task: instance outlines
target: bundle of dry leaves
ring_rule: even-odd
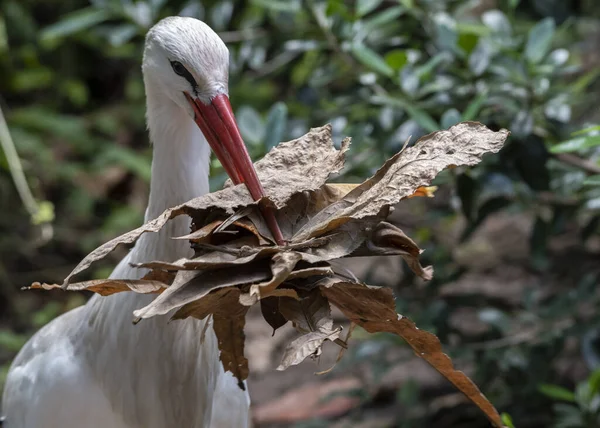
[[[134,313],[136,320],[171,313],[173,319],[213,317],[224,367],[242,381],[248,376],[248,363],[244,355],[244,318],[250,306],[260,303],[263,317],[275,330],[290,321],[302,335],[289,344],[278,369],[282,370],[320,352],[322,344],[328,340],[345,347],[345,341],[340,338],[341,328],[334,326],[329,305],[338,307],[352,323],[370,332],[389,332],[401,336],[412,348],[473,401],[495,426],[502,426],[499,414],[469,378],[454,368],[436,336],[418,329],[409,319],[396,313],[394,298],[391,289],[365,285],[334,271],[330,262],[344,257],[378,255],[401,255],[415,274],[426,280],[431,279],[434,270],[419,263],[419,246],[398,228],[386,221],[395,204],[406,198],[427,194],[427,187],[438,173],[448,167],[477,164],[484,153],[500,151],[509,134],[507,130],[493,132],[480,123],[467,122],[425,136],[387,161],[373,176],[359,185],[327,184],[327,180],[342,169],[350,140],[345,138],[339,150],[334,147],[329,126],[313,129],[301,138],[280,144],[255,165],[268,197],[259,203],[273,206],[287,245],[277,246],[245,186],[226,186],[223,190],[203,196],[168,210],[154,220],[103,245],[87,256],[60,285],[34,284],[32,288],[79,290],[85,289],[104,295],[127,291],[158,294],[155,300]],[[151,270],[142,280],[98,280],[72,283],[72,277],[104,257],[118,245],[134,243],[143,233],[159,231],[170,219],[183,214],[192,217],[192,234],[176,238],[190,240],[195,257],[173,261],[149,260],[136,266]]]

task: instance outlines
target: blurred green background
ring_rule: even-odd
[[[255,0],[249,1],[147,0],[0,0],[0,104],[35,200],[22,203],[9,168],[16,159],[7,145],[0,152],[0,387],[12,358],[31,334],[57,315],[85,301],[85,295],[20,292],[18,288],[34,281],[59,282],[84,255],[107,240],[141,224],[147,199],[151,155],[144,124],[144,97],[140,66],[144,33],[160,18],[175,14],[199,17],[219,33],[231,50],[230,94],[241,131],[254,159],[279,142],[304,134],[310,127],[332,122],[337,143],[347,134],[354,139],[343,181],[352,182],[365,178],[406,141],[465,120],[478,120],[495,129],[506,127],[513,133],[506,148],[474,169],[446,171],[436,182],[441,187],[434,200],[409,202],[396,218],[425,251],[424,259],[435,266],[436,278],[424,285],[405,271],[388,284],[396,288],[399,311],[438,335],[461,368],[465,367],[495,405],[511,416],[516,427],[600,427],[600,326],[599,261],[600,185],[600,5],[596,0]],[[385,426],[412,427],[485,427],[485,421],[466,403],[438,405],[452,391],[448,384],[425,385],[407,380],[381,393],[361,393],[361,405],[350,412],[351,421],[365,421],[377,406],[395,409]],[[389,355],[405,345],[386,336],[358,336],[357,343],[338,370],[361,364],[373,367],[379,380],[400,362]],[[124,250],[90,272],[93,277],[106,276]],[[211,185],[217,190],[226,177],[215,161]],[[297,426],[334,427],[330,420],[313,420]],[[369,276],[374,284],[381,275],[376,266]]]

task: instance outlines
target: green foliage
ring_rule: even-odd
[[[592,428],[597,427],[600,423],[600,371],[596,370],[588,378],[577,385],[574,391],[555,385],[540,385],[540,392],[555,401],[560,401],[553,405],[556,418],[552,426],[555,428]]]
[[[593,1],[577,10],[570,2],[502,0],[492,10],[476,6],[478,2],[451,0],[355,0],[264,0],[242,1],[156,0],[78,0],[48,4],[40,0],[4,0],[0,5],[0,100],[35,197],[53,202],[44,206],[37,221],[53,220],[55,234],[51,242],[39,248],[36,233],[13,188],[6,160],[0,152],[0,204],[11,207],[0,215],[0,321],[9,321],[23,337],[66,307],[40,308],[35,296],[15,295],[12,290],[35,280],[59,281],[85,253],[117,234],[133,228],[143,220],[151,153],[145,132],[143,86],[139,67],[145,31],[158,19],[175,13],[205,19],[227,42],[231,52],[230,94],[242,134],[256,159],[278,142],[304,134],[308,128],[331,121],[337,142],[346,134],[354,138],[344,181],[359,181],[408,141],[465,119],[512,131],[509,147],[471,171],[453,170],[439,178],[440,188],[452,191],[422,213],[416,236],[436,270],[436,279],[426,287],[410,287],[415,281],[408,275],[399,287],[398,307],[421,326],[437,333],[443,341],[457,343],[452,353],[473,364],[478,382],[498,407],[509,412],[518,427],[549,426],[548,394],[556,398],[559,376],[553,363],[568,337],[580,338],[600,323],[597,315],[580,316],[577,307],[599,307],[596,297],[597,272],[586,268],[556,273],[557,257],[551,244],[557,240],[575,241],[581,247],[596,236],[600,222],[600,174],[598,168],[600,117],[596,116],[598,68],[589,68],[580,38],[586,37],[582,17],[598,10]],[[460,217],[466,222],[460,242],[468,242],[488,219],[500,211],[534,218],[529,233],[530,254],[527,268],[549,279],[559,275],[568,289],[552,287],[544,281],[525,290],[518,304],[508,305],[480,295],[461,299],[440,299],[439,288],[464,276],[466,269],[455,261],[455,249],[439,237],[432,225],[452,226]],[[449,319],[467,306],[488,327],[485,334],[470,338],[449,325]],[[579,401],[554,409],[560,420],[583,408]],[[212,164],[211,187],[218,188],[226,178],[217,161]],[[394,364],[369,354],[380,377]],[[399,392],[398,402],[413,404],[409,389]],[[93,272],[92,276],[106,275],[109,264]],[[575,266],[585,261],[568,253]],[[385,346],[402,346],[378,337]],[[543,425],[519,422],[537,418]],[[413,426],[429,426],[418,417]],[[515,331],[532,331],[522,338]]]

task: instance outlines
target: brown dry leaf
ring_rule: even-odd
[[[271,277],[267,263],[260,262],[242,265],[235,269],[222,269],[195,271],[180,271],[170,287],[144,308],[134,311],[134,317],[142,319],[149,318],[158,315],[164,315],[174,309],[178,309],[187,304],[202,298],[215,289],[243,285],[265,280]]]
[[[356,256],[389,255],[401,255],[404,260],[415,274],[427,281],[432,279],[433,275],[433,266],[424,267],[420,264],[419,257],[423,250],[420,249],[413,240],[406,235],[401,229],[387,222],[383,221],[378,223],[365,241],[362,247],[351,255]]]
[[[316,331],[305,334],[292,341],[286,348],[280,364],[277,368],[277,370],[281,371],[286,369],[293,365],[296,365],[300,363],[310,356],[319,356],[321,353],[321,349],[324,341],[327,340],[334,341],[338,339],[342,328],[338,328],[328,333],[321,331]]]
[[[273,336],[276,330],[286,324],[289,321],[280,313],[279,307],[280,297],[267,297],[260,300],[261,310],[263,317],[268,324],[273,328]]]
[[[294,327],[301,333],[317,332],[330,333],[333,331],[333,320],[330,313],[330,307],[326,298],[324,298],[320,290],[317,288],[312,290],[303,298],[297,300],[286,298],[281,299],[279,305],[279,309],[281,313],[287,320],[292,322]]]
[[[189,240],[198,243],[203,243],[210,242],[210,239],[213,234],[224,232],[227,227],[236,226],[241,229],[245,229],[251,233],[256,237],[259,246],[270,244],[259,232],[253,223],[245,218],[231,221],[216,220],[187,235],[172,238],[174,239],[183,240]],[[244,212],[246,216],[250,211],[241,210],[239,211]],[[230,233],[238,233],[234,230],[226,230]],[[235,215],[234,215],[229,218],[235,218]]]
[[[91,291],[99,294],[103,296],[107,296],[122,292],[132,291],[143,294],[160,293],[166,289],[167,285],[163,282],[143,279],[139,280],[127,280],[104,279],[100,280],[93,280],[80,282],[69,284],[66,290],[71,291]],[[48,290],[59,289],[64,290],[64,286],[57,284],[43,284],[36,282],[25,289],[39,289]]]
[[[286,280],[291,281],[297,279],[302,279],[311,277],[315,276],[324,277],[335,275],[333,269],[329,266],[323,266],[319,267],[313,267],[302,269],[295,270],[291,272],[288,276]]]
[[[298,252],[290,251],[280,253],[274,255],[271,261],[272,278],[268,281],[252,285],[249,292],[250,296],[256,296],[259,300],[262,295],[267,296],[274,290],[284,281],[286,280],[294,268],[296,264],[303,257]]]
[[[244,332],[245,316],[248,308],[243,306],[238,303],[239,297],[239,290],[232,288],[230,292],[221,297],[219,307],[213,313],[213,327],[217,338],[220,351],[220,359],[225,371],[231,372],[238,380],[238,385],[242,390],[246,390],[243,381],[249,376],[248,359],[244,355],[244,348],[245,336]]]
[[[263,298],[272,297],[286,297],[294,299],[299,301],[299,297],[296,290],[291,288],[277,288],[265,294],[262,294],[262,297],[259,299],[257,295],[252,295],[249,293],[242,293],[240,296],[239,303],[243,305],[248,307],[252,306],[257,303]]]
[[[329,368],[325,370],[314,373],[317,375],[324,375],[331,372],[336,366],[343,356],[347,348],[348,343],[355,328],[356,328],[357,324],[353,322],[351,322],[347,333],[345,339],[343,339],[343,343],[347,346],[341,346],[336,360],[333,365]]]
[[[332,203],[336,202],[345,197],[349,193],[357,187],[360,186],[360,183],[327,183],[320,188],[320,189],[316,191],[313,197],[315,213],[321,210]],[[439,188],[436,186],[421,186],[423,187],[418,187],[412,195],[408,196],[408,198],[417,197],[434,197],[434,193]]]
[[[420,197],[424,197],[433,198],[434,196],[435,191],[437,191],[438,187],[436,186],[424,186],[416,189],[416,191],[411,195],[406,198]]]
[[[423,358],[452,383],[483,411],[495,427],[504,427],[497,411],[473,382],[463,372],[455,370],[449,357],[443,353],[441,344],[436,336],[428,332],[418,329],[412,321],[396,313],[393,293],[389,288],[373,287],[362,284],[346,282],[333,283],[329,281],[329,285],[320,287],[323,293],[330,303],[338,307],[350,320],[371,333],[386,332],[397,334],[407,342],[419,357]]]
[[[140,268],[160,269],[169,270],[209,270],[244,265],[254,261],[266,258],[284,250],[278,247],[242,248],[237,249],[225,247],[219,247],[217,251],[210,252],[191,259],[182,259],[172,262],[153,261],[144,263],[133,264],[133,266]]]
[[[230,300],[226,296],[232,292],[237,298],[239,295],[239,289],[236,287],[227,287],[213,290],[202,298],[193,301],[181,307],[171,318],[171,320],[178,320],[193,317],[199,319],[204,319],[218,309],[222,302]]]
[[[344,139],[340,150],[335,149],[331,137],[331,124],[318,128],[313,128],[304,136],[292,141],[280,144],[254,165],[267,195],[267,200],[278,208],[283,208],[287,202],[294,194],[308,190],[315,190],[321,187],[331,174],[338,172],[344,166],[344,154],[349,147],[350,139]],[[198,216],[203,212],[220,210],[229,215],[234,214],[237,209],[257,205],[252,199],[245,185],[241,184],[201,196],[176,207],[165,210],[160,216],[138,228],[114,239],[97,248],[85,257],[65,279],[63,285],[64,289],[71,281],[72,277],[87,269],[91,264],[104,258],[120,244],[133,244],[143,233],[158,232],[171,219],[183,214]],[[271,236],[261,230],[262,219],[258,217],[254,223],[262,236]]]
[[[168,285],[172,284],[176,275],[174,272],[164,271],[166,270],[155,269],[157,270],[152,270],[142,277],[142,280],[158,281]]]
[[[382,217],[353,220],[341,226],[329,235],[330,239],[325,245],[307,248],[301,252],[303,260],[310,263],[314,263],[334,260],[349,256],[396,255],[401,255],[415,274],[426,280],[431,280],[434,268],[421,266],[419,259],[422,250],[399,228],[381,220],[385,215],[380,216]]]
[[[188,240],[196,242],[203,242],[207,240],[210,236],[223,222],[222,220],[215,220],[194,231],[194,232],[187,235],[173,237],[173,239],[180,240]]]
[[[344,153],[348,150],[350,143],[350,138],[346,138],[342,141],[340,151],[333,146],[331,125],[324,126],[310,129],[308,133],[294,140],[280,143],[255,164],[257,173],[269,199],[278,208],[283,208],[291,196],[299,192],[317,190],[324,184],[331,175],[340,171],[344,165]]]
[[[341,200],[327,207],[311,219],[293,236],[292,241],[297,242],[319,235],[336,228],[353,219],[360,219],[379,215],[383,208],[395,204],[414,193],[419,187],[429,185],[438,173],[449,166],[474,165],[480,162],[484,153],[496,153],[501,149],[509,134],[506,130],[495,132],[476,122],[463,122],[443,131],[434,132],[419,139],[414,145],[395,155],[389,160],[370,178],[350,192]]]
[[[311,195],[312,207],[315,213],[320,211],[324,208],[341,199],[347,195],[351,191],[361,184],[341,183],[327,183]]]

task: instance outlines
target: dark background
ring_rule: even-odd
[[[509,413],[517,427],[599,427],[600,418],[600,349],[598,345],[599,309],[600,135],[594,126],[600,123],[600,6],[595,0],[367,0],[345,1],[255,0],[251,1],[1,0],[0,5],[0,103],[35,201],[21,201],[8,165],[16,161],[4,136],[0,159],[0,387],[13,357],[30,335],[60,313],[85,302],[87,295],[23,292],[18,289],[35,281],[59,282],[82,257],[103,242],[140,224],[147,200],[151,153],[144,125],[144,98],[140,67],[144,32],[161,17],[182,13],[203,19],[221,35],[231,50],[230,96],[244,138],[255,160],[276,143],[304,134],[310,127],[332,122],[337,143],[347,134],[354,139],[343,181],[359,182],[401,147],[405,140],[467,120],[478,120],[493,128],[507,127],[513,133],[505,150],[473,169],[446,171],[436,180],[439,190],[433,200],[412,199],[399,207],[394,219],[425,249],[424,262],[436,266],[435,280],[425,284],[412,277],[397,258],[355,261],[351,266],[369,283],[394,287],[400,312],[439,336],[458,367],[466,371],[500,410]],[[248,351],[252,369],[251,388],[258,426],[337,427],[485,427],[487,422],[445,381],[416,359],[402,342],[388,336],[356,332],[350,349],[333,373],[316,378],[312,372],[326,368],[327,354],[317,369],[311,362],[283,373],[275,371],[283,342],[251,319],[248,326]],[[125,249],[91,271],[90,277],[106,277]],[[226,177],[215,160],[211,184],[218,189]],[[294,394],[292,408],[276,401],[284,393]],[[336,411],[323,411],[328,401]],[[308,406],[316,395],[323,399]]]

